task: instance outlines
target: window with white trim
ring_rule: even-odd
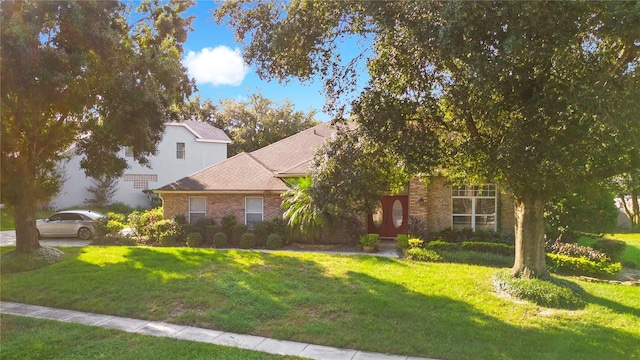
[[[197,221],[206,217],[206,197],[189,197],[189,217],[188,221],[193,224],[197,222]]]
[[[263,221],[263,197],[245,197],[245,223],[249,228],[253,228],[254,225]]]
[[[483,230],[496,231],[496,212],[497,206],[496,185],[492,184],[486,184],[482,185],[460,185],[452,187],[452,229],[457,230],[466,228],[470,228],[474,230]]]
[[[185,159],[185,143],[179,142],[177,143],[176,144],[176,158],[179,159]]]

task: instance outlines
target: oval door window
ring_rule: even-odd
[[[404,218],[404,213],[403,206],[400,200],[395,200],[392,207],[392,217],[395,228],[399,228],[402,226]]]
[[[383,219],[383,211],[382,204],[379,200],[376,210],[373,212],[372,217],[373,222],[376,228],[378,228],[382,225]]]

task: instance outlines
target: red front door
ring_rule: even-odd
[[[407,233],[408,215],[408,196],[383,196],[380,200],[378,209],[372,214],[368,215],[368,233],[375,233],[384,238],[394,238],[399,234],[403,234]]]

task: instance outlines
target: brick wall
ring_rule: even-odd
[[[429,179],[426,185],[424,181],[417,179],[411,181],[409,187],[409,215],[416,217],[424,221],[429,231],[438,231],[452,227],[452,193],[452,189],[446,178],[441,176],[437,176]],[[501,191],[498,197],[498,232],[513,232],[515,220],[513,209],[514,204],[513,200],[513,196],[509,193]]]
[[[240,224],[245,222],[245,197],[263,197],[263,215],[266,222],[282,216],[281,205],[282,201],[279,194],[205,194],[168,194],[166,193],[162,195],[163,203],[163,215],[165,219],[173,218],[176,215],[184,215],[188,220],[189,202],[189,197],[202,196],[206,198],[206,218],[213,218],[218,224],[225,215],[234,215]]]

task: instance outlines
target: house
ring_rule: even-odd
[[[120,155],[127,160],[128,166],[122,177],[117,180],[115,194],[111,202],[120,202],[133,207],[150,207],[148,196],[142,191],[155,188],[162,184],[170,183],[202,169],[225,160],[227,156],[227,146],[231,141],[223,131],[207,123],[192,120],[167,124],[161,141],[158,145],[156,155],[149,157],[149,166],[144,166],[137,163],[129,149],[122,149]],[[76,154],[62,164],[66,180],[59,194],[51,201],[50,206],[57,209],[80,206],[88,199],[92,199],[94,195],[87,190],[92,185],[94,180],[85,176],[84,170],[80,168],[81,154]]]
[[[238,220],[248,225],[281,217],[283,212],[281,194],[289,189],[284,180],[289,177],[299,177],[308,174],[315,153],[336,131],[332,125],[323,123],[253,152],[240,154],[155,190],[163,200],[164,218],[171,218],[177,215],[184,215],[191,223],[205,217],[218,221],[226,215],[235,215]],[[444,177],[433,177],[427,185],[419,179],[412,180],[401,194],[381,196],[379,209],[367,218],[367,231],[391,238],[407,231],[409,216],[419,219],[432,231],[450,228],[458,229],[465,228],[512,232],[514,224],[513,197],[504,193],[494,184],[451,186]]]

